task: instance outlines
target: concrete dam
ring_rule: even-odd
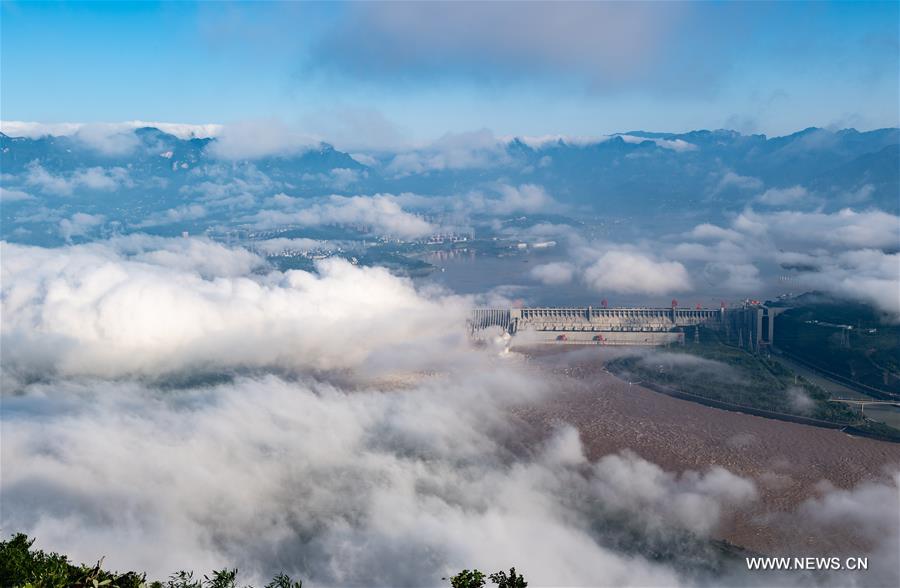
[[[610,345],[657,345],[684,344],[686,336],[698,337],[700,326],[721,330],[729,342],[756,351],[774,342],[774,317],[787,308],[773,308],[755,304],[734,308],[659,308],[553,307],[535,308],[475,309],[471,315],[469,325],[470,332],[477,337],[498,328],[525,343],[544,343]]]

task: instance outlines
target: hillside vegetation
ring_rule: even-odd
[[[74,564],[65,555],[33,549],[34,540],[20,533],[8,540],[0,542],[0,587],[7,588],[224,588],[253,588],[248,585],[238,584],[238,569],[221,569],[196,578],[193,572],[180,571],[173,574],[166,580],[148,580],[146,573],[132,571],[124,572],[110,571],[102,567],[102,561],[94,565]],[[441,579],[448,582],[452,588],[482,588],[487,578],[499,588],[526,588],[528,585],[523,576],[512,567],[508,573],[503,570],[487,575],[476,569],[471,570],[466,569],[451,577]],[[274,577],[264,588],[302,588],[302,582],[282,573]]]
[[[786,303],[800,304],[777,316],[775,330],[777,348],[818,368],[883,391],[900,394],[900,326],[888,324],[870,307],[858,303],[838,301],[819,296],[804,296]]]

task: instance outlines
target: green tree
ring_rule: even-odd
[[[508,575],[503,571],[499,571],[490,575],[489,578],[493,583],[497,584],[498,588],[525,588],[529,585],[521,574],[517,574],[515,568],[511,567]]]
[[[84,588],[140,588],[146,586],[145,575],[134,572],[121,573],[105,571],[101,567],[102,561],[93,566],[75,565],[69,562],[66,556],[54,553],[46,553],[41,550],[32,549],[34,539],[30,539],[20,532],[7,541],[0,542],[0,586],[5,587],[39,588],[63,588],[67,587]]]
[[[450,578],[450,583],[452,588],[480,588],[485,585],[485,574],[476,569],[470,570],[465,569]]]
[[[212,573],[212,577],[208,576],[204,576],[203,588],[236,588],[237,569],[223,569],[218,571],[214,570]]]
[[[450,578],[451,588],[482,588],[485,584],[485,574],[476,569],[471,570],[465,569]],[[529,585],[521,574],[517,574],[515,568],[511,567],[508,574],[503,571],[499,571],[488,576],[489,579],[500,588],[525,588]],[[449,578],[442,578],[446,580]]]
[[[265,588],[302,588],[302,581],[293,581],[290,576],[280,572],[269,584],[267,584]]]
[[[195,579],[193,572],[181,571],[171,575],[166,581],[147,581],[145,574],[134,572],[118,573],[102,569],[102,560],[93,566],[75,565],[64,555],[33,549],[34,540],[21,533],[6,541],[0,541],[0,588],[236,588],[238,569],[225,569],[214,571],[200,579]],[[276,576],[265,588],[302,588],[302,583],[282,573]]]

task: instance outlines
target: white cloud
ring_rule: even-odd
[[[738,382],[741,377],[740,371],[733,366],[722,362],[687,353],[675,353],[664,351],[660,351],[654,348],[632,348],[622,352],[628,355],[638,356],[640,364],[648,368],[657,368],[662,367],[666,370],[679,369],[689,369],[698,377],[708,379],[712,378],[726,384]]]
[[[94,215],[78,212],[68,218],[65,218],[59,221],[59,233],[66,241],[70,241],[74,237],[83,237],[88,235],[105,221],[104,215]]]
[[[72,183],[77,186],[92,190],[111,191],[121,187],[133,187],[133,183],[130,177],[127,169],[120,167],[104,168],[98,167],[93,167],[85,169],[79,170],[74,173],[71,178]]]
[[[753,259],[752,253],[748,251],[745,243],[728,240],[724,240],[714,243],[704,243],[686,242],[677,244],[666,249],[666,253],[669,258],[687,261],[701,261],[725,263],[736,263],[747,262]]]
[[[551,386],[539,373],[496,369],[503,359],[469,348],[464,327],[469,301],[421,290],[381,269],[362,269],[336,260],[319,265],[319,276],[300,271],[260,274],[262,260],[251,253],[203,240],[135,235],[54,250],[3,244],[2,306],[3,440],[3,526],[38,536],[41,547],[65,552],[77,560],[92,561],[104,556],[109,567],[145,569],[158,578],[180,568],[207,569],[236,565],[254,580],[283,570],[319,585],[426,583],[466,566],[496,569],[518,563],[534,584],[678,584],[681,576],[666,566],[609,549],[597,536],[598,524],[627,538],[678,552],[669,533],[712,533],[724,513],[755,499],[753,484],[724,471],[670,473],[629,453],[589,463],[574,430],[565,428],[528,452],[511,451],[507,442],[516,431],[508,409],[539,400]],[[236,377],[224,383],[156,388],[152,382],[199,382],[243,369],[291,372],[291,378],[263,375]],[[372,375],[408,383],[372,389]]]
[[[669,139],[657,139],[655,142],[661,147],[678,152],[696,151],[699,148],[695,145],[681,139],[667,140]]]
[[[452,170],[493,167],[508,164],[510,160],[506,152],[506,143],[484,128],[479,131],[463,133],[453,133],[447,134],[430,144],[414,150],[398,153],[385,167],[385,172],[399,176],[427,173],[431,171]]]
[[[140,144],[140,139],[133,131],[138,128],[146,126],[155,126],[166,132],[173,132],[182,138],[190,138],[194,131],[206,135],[205,131],[213,130],[211,125],[204,126],[163,123],[146,123],[142,121],[134,121],[118,123],[60,123],[50,124],[14,121],[1,121],[0,128],[5,134],[17,137],[38,138],[44,136],[66,136],[103,155],[112,156],[119,156],[131,154]]]
[[[237,162],[208,164],[192,169],[189,173],[191,177],[200,180],[182,186],[178,192],[187,195],[198,195],[201,202],[208,208],[244,209],[254,207],[257,203],[257,197],[270,193],[283,187],[282,183],[274,180],[251,162]]]
[[[895,215],[876,210],[859,212],[847,208],[835,213],[786,211],[767,213],[759,213],[752,210],[746,210],[734,220],[733,228],[742,232],[759,235],[767,233],[780,242],[786,244],[825,244],[830,246],[856,248],[878,247],[891,249],[900,246],[900,219]]]
[[[61,176],[56,176],[47,171],[38,162],[31,162],[26,169],[25,183],[30,186],[35,187],[46,193],[58,195],[71,195],[74,189],[73,182]]]
[[[333,179],[332,184],[335,188],[341,190],[345,189],[351,185],[358,182],[368,174],[354,169],[344,168],[334,168],[330,173]]]
[[[46,123],[15,121],[0,121],[0,132],[12,137],[38,138],[46,136],[68,136],[74,134],[77,130],[83,126],[83,123]]]
[[[753,482],[739,477],[720,467],[715,467],[703,476],[690,471],[680,478],[662,470],[659,466],[627,453],[623,455],[608,455],[598,461],[595,468],[594,490],[604,506],[634,514],[641,519],[640,513],[647,513],[645,524],[673,528],[683,528],[702,535],[710,533],[720,521],[722,505],[743,503],[756,499],[757,493]]]
[[[199,204],[185,204],[175,208],[171,208],[161,212],[152,214],[146,219],[135,226],[140,227],[144,227],[164,225],[179,223],[196,220],[206,217],[208,213],[207,208]]]
[[[689,290],[691,285],[687,270],[681,263],[673,261],[662,261],[654,259],[647,254],[625,250],[610,250],[600,254],[598,258],[585,269],[582,277],[591,288],[598,292],[612,292],[636,294],[665,294]]]
[[[0,131],[9,136],[15,137],[38,138],[45,136],[71,136],[86,131],[86,136],[91,137],[105,134],[118,134],[140,128],[153,127],[182,139],[214,137],[221,132],[223,126],[216,124],[199,124],[156,122],[136,120],[116,123],[46,123],[15,121],[0,121]]]
[[[497,183],[487,192],[478,191],[469,193],[462,198],[454,197],[448,199],[430,198],[422,203],[432,206],[436,206],[440,204],[449,205],[453,209],[467,216],[473,214],[506,215],[518,213],[535,213],[555,209],[559,210],[564,208],[551,197],[543,186],[532,184],[522,184],[517,186],[501,183]]]
[[[657,57],[673,53],[665,43],[673,21],[685,14],[678,6],[664,6],[654,11],[643,5],[614,6],[603,3],[577,3],[563,7],[542,3],[529,3],[519,6],[488,3],[472,5],[469,10],[461,11],[451,4],[427,3],[422,5],[373,7],[365,5],[355,6],[314,46],[315,61],[320,67],[331,68],[357,76],[396,80],[410,75],[439,71],[451,77],[454,73],[503,83],[511,77],[547,73],[567,80],[584,79],[592,87],[611,88],[622,84],[694,76],[682,68],[676,73],[661,64]]]
[[[113,167],[109,168],[95,167],[78,169],[67,176],[54,174],[45,169],[39,162],[33,161],[27,165],[24,180],[27,185],[37,188],[43,193],[64,196],[68,196],[80,189],[100,191],[112,191],[124,187],[129,188],[135,186],[127,169],[120,167]]]
[[[791,408],[796,412],[803,414],[811,414],[816,405],[815,401],[806,391],[803,387],[797,386],[791,386],[786,391]]]
[[[140,139],[131,129],[118,124],[105,124],[99,123],[83,125],[76,130],[72,137],[84,145],[104,155],[111,156],[121,156],[130,154],[140,145]]]
[[[894,467],[882,473],[872,472],[874,478],[853,488],[836,488],[828,483],[820,483],[818,495],[804,502],[798,510],[795,519],[797,524],[816,525],[815,533],[821,536],[847,534],[861,538],[872,547],[868,555],[869,569],[866,573],[866,582],[874,586],[896,586],[900,577],[896,555],[900,550],[900,527],[897,523],[900,518],[900,472]],[[852,572],[845,576],[834,578],[837,584],[849,585],[856,581],[857,573]],[[858,553],[848,553],[847,556],[858,556]]]
[[[182,568],[203,569],[234,565],[253,581],[283,570],[314,585],[429,585],[465,566],[491,570],[516,565],[534,585],[680,585],[688,582],[663,564],[605,547],[596,529],[630,543],[645,540],[667,555],[680,549],[670,536],[687,531],[703,536],[715,529],[724,513],[754,500],[754,484],[719,468],[675,474],[627,452],[588,463],[575,431],[566,427],[529,453],[512,455],[502,440],[514,432],[505,411],[545,391],[547,383],[511,370],[502,374],[474,373],[427,379],[404,390],[343,389],[312,379],[290,381],[276,377],[240,378],[231,384],[161,391],[135,382],[58,382],[32,385],[21,395],[3,400],[22,417],[4,422],[3,528],[24,529],[39,538],[41,547],[64,551],[77,560],[94,561],[105,555],[105,565],[120,569],[145,569],[158,578]]]
[[[172,239],[165,248],[147,249],[145,243],[126,240],[75,246],[58,250],[4,244],[2,327],[5,367],[29,373],[45,370],[48,362],[63,374],[108,376],[149,373],[177,373],[199,365],[209,370],[262,367],[287,369],[344,367],[356,365],[380,352],[419,345],[423,340],[447,337],[465,323],[462,302],[452,298],[430,299],[419,295],[410,282],[394,277],[384,268],[358,268],[336,258],[319,263],[319,275],[296,271],[258,276],[225,274],[205,275],[200,271],[232,266],[237,260],[260,260],[246,251],[209,245],[199,262],[182,251],[192,239]],[[97,223],[96,217],[78,216],[71,218],[70,236]],[[139,248],[139,255],[119,253],[124,247]]]
[[[543,186],[530,183],[515,185],[499,182],[488,185],[484,189],[458,195],[442,196],[426,196],[410,193],[391,195],[392,199],[407,209],[440,216],[442,224],[446,222],[457,225],[470,225],[472,215],[505,216],[516,214],[530,214],[555,211],[560,213],[568,208],[556,201]],[[554,225],[547,223],[540,223],[531,227],[510,232],[497,220],[492,224],[494,231],[509,232],[510,236],[539,238],[557,236],[572,229],[564,225]]]
[[[574,276],[576,267],[572,264],[567,262],[550,262],[552,263],[543,264],[533,267],[529,273],[532,277],[547,285],[559,285],[571,282]]]
[[[709,283],[733,292],[740,293],[748,296],[758,291],[763,285],[758,268],[752,263],[731,263],[719,261],[706,264],[704,268],[704,276]]]
[[[371,155],[363,153],[351,153],[350,155],[353,159],[359,163],[368,167],[376,167],[379,165],[379,161]]]
[[[751,190],[759,190],[765,185],[760,179],[748,176],[742,176],[728,169],[719,179],[718,182],[713,190],[713,194],[718,194],[728,189]]]
[[[647,141],[655,143],[659,147],[678,152],[685,152],[698,150],[697,146],[681,139],[668,139],[636,136],[624,134],[625,135],[614,135],[619,137],[627,143],[638,144]]]
[[[320,140],[286,124],[280,120],[269,118],[243,121],[222,127],[214,142],[210,143],[207,149],[213,156],[225,159],[255,159],[272,156],[295,154],[315,148],[319,145]]]
[[[900,254],[871,249],[861,249],[817,256],[811,256],[813,264],[817,266],[816,271],[800,273],[798,277],[802,285],[809,289],[819,290],[874,305],[877,309],[886,314],[888,319],[895,323],[900,323]]]
[[[532,213],[544,210],[554,205],[554,201],[542,186],[531,184],[522,184],[517,187],[508,185],[500,185],[497,189],[500,195],[500,199],[488,199],[484,201],[485,208],[494,214],[508,214],[518,212]]]
[[[681,242],[666,248],[667,257],[674,260],[706,262],[703,272],[706,281],[734,292],[749,293],[763,286],[760,265],[780,266],[793,273],[792,277],[801,288],[818,290],[874,305],[892,322],[900,322],[900,259],[896,252],[900,245],[900,217],[879,210],[857,211],[846,209],[834,213],[791,211],[763,212],[747,209],[733,219],[730,229],[708,224],[699,225],[684,235],[704,242]]]
[[[408,130],[387,117],[379,109],[366,107],[351,107],[345,105],[316,109],[302,116],[299,121],[305,129],[314,136],[326,138],[327,142],[342,150],[359,151],[378,150],[395,151],[409,148],[411,144]],[[368,165],[365,161],[359,160],[363,165]]]
[[[117,237],[105,242],[82,246],[84,250],[115,262],[121,259],[197,275],[206,281],[224,277],[235,278],[251,274],[265,268],[264,260],[241,248],[229,248],[215,242],[202,238],[165,238],[136,233]]]
[[[900,515],[900,503],[897,496],[900,491],[900,473],[894,473],[887,482],[872,481],[861,484],[857,488],[841,489],[826,485],[822,486],[820,495],[809,499],[801,507],[801,514],[824,524],[840,525],[846,528],[855,528],[868,534],[892,537],[896,540],[900,530],[895,523]],[[880,509],[871,508],[874,504],[882,505]]]
[[[737,231],[720,227],[709,223],[703,223],[694,227],[686,236],[701,240],[729,240],[736,241],[741,239],[742,235]]]
[[[875,187],[871,184],[864,184],[854,191],[848,194],[845,198],[846,202],[854,204],[863,203],[869,201],[875,191]]]
[[[43,205],[39,205],[24,214],[17,214],[15,217],[15,223],[57,223],[63,216],[63,209],[52,209]]]
[[[797,185],[789,188],[770,188],[756,198],[757,201],[763,204],[771,206],[778,206],[798,204],[807,201],[810,195],[808,191],[802,186]]]
[[[10,189],[0,186],[0,202],[12,202],[29,200],[33,200],[34,197],[26,192],[16,189]]]
[[[522,135],[501,137],[507,143],[517,140],[534,149],[540,149],[552,144],[561,143],[577,146],[586,146],[598,144],[609,140],[611,136],[602,135],[600,136],[578,136],[558,134],[553,134],[549,135],[534,136]]]
[[[719,525],[757,498],[756,484],[717,466],[703,471],[668,471],[629,452],[588,460],[577,431],[565,425],[536,439],[513,414],[532,403],[552,401],[559,381],[516,358],[471,349],[463,327],[471,301],[421,289],[380,269],[362,269],[336,260],[319,266],[319,274],[267,272],[264,260],[248,251],[204,240],[133,236],[52,250],[3,244],[2,284],[3,472],[0,483],[4,504],[0,526],[36,535],[40,548],[62,551],[79,561],[103,560],[110,568],[147,570],[156,579],[182,568],[201,570],[237,566],[251,582],[283,570],[313,585],[429,585],[464,567],[494,570],[516,565],[532,585],[679,586],[710,582],[665,562],[681,562],[686,551],[701,569],[691,542],[718,536]],[[861,488],[827,502],[827,523],[867,524],[863,507],[893,494]],[[612,251],[658,269],[666,264],[632,251]],[[720,369],[716,362],[667,353],[700,369]],[[885,531],[883,516],[873,532]]]
[[[264,209],[247,219],[259,228],[271,228],[284,225],[312,226],[321,225],[355,225],[379,234],[407,238],[419,238],[435,232],[435,226],[419,217],[404,210],[393,195],[377,194],[373,196],[356,196],[348,197],[333,195],[329,197],[312,200],[296,198],[280,199],[281,210]]]
[[[336,190],[345,190],[351,185],[359,183],[369,177],[367,171],[348,168],[335,168],[326,173],[317,173],[315,174],[305,173],[300,177],[303,181],[308,182],[319,183],[327,185]]]

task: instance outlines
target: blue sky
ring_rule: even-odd
[[[592,135],[638,129],[675,131],[725,127],[777,135],[812,126],[872,128],[898,125],[898,26],[898,3],[696,3],[684,4],[436,3],[420,4],[206,3],[24,3],[2,2],[0,115],[3,120],[94,122],[138,119],[196,123],[277,119],[321,135],[363,135],[386,144],[482,128],[501,134],[547,134]]]

